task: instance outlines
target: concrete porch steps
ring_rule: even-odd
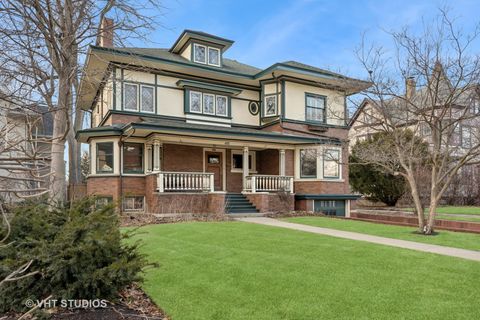
[[[249,214],[259,214],[257,209],[243,194],[239,193],[226,193],[226,214],[233,214],[237,215],[244,214],[242,215]]]

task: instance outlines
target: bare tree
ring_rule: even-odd
[[[76,94],[82,75],[81,62],[90,43],[105,33],[113,34],[114,29],[120,37],[111,40],[123,43],[135,37],[142,37],[144,31],[153,27],[156,23],[160,6],[157,0],[138,1],[118,0],[95,1],[91,0],[64,0],[60,1],[40,0],[1,0],[0,8],[0,75],[11,79],[14,84],[32,98],[36,98],[46,103],[54,117],[53,134],[51,144],[50,200],[63,201],[65,193],[64,185],[66,179],[64,157],[64,152],[67,141],[69,148],[69,178],[71,183],[81,182],[80,146],[75,139],[75,132],[83,127],[84,112],[76,107]],[[107,15],[113,18],[115,23],[101,23]]]
[[[476,27],[469,35],[456,28],[455,21],[442,9],[436,19],[431,24],[425,24],[422,34],[416,35],[407,28],[400,31],[390,33],[396,50],[392,52],[376,46],[368,46],[363,43],[356,53],[368,73],[372,85],[366,93],[371,109],[369,121],[376,124],[369,126],[376,132],[380,131],[391,133],[390,152],[373,147],[361,152],[362,160],[379,165],[388,172],[404,176],[409,185],[412,197],[418,217],[419,230],[425,234],[431,234],[434,228],[435,212],[442,198],[459,171],[466,166],[477,164],[480,156],[479,105],[480,57],[472,54],[471,49],[472,44],[477,41],[480,29]],[[425,216],[419,186],[422,182],[416,173],[421,166],[428,169],[429,188],[428,201],[428,216]],[[422,144],[410,138],[412,134],[423,137],[430,147],[427,156],[422,151]]]

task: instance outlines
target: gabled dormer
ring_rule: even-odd
[[[216,67],[222,67],[222,60],[223,53],[235,42],[224,38],[202,32],[190,30],[185,30],[176,41],[169,51],[173,53],[178,54],[190,61],[196,63]]]

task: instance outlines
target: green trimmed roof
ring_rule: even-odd
[[[154,131],[165,131],[199,137],[213,136],[217,138],[242,140],[252,138],[264,141],[298,144],[341,144],[340,139],[326,137],[294,135],[278,132],[273,132],[240,127],[228,127],[190,123],[183,121],[144,117],[142,122],[134,122],[124,125],[100,127],[93,128],[77,131],[77,138],[85,141],[92,137],[110,135],[120,135],[128,131],[133,130],[142,129]]]
[[[185,64],[196,67],[200,64],[191,61],[178,54],[170,52],[169,49],[159,48],[107,48],[96,46],[92,46],[92,50],[99,50],[115,52],[134,55],[141,57],[163,60]],[[244,64],[232,59],[222,58],[222,67],[211,67],[202,65],[202,67],[211,69],[217,71],[225,71],[233,73],[237,73],[252,77],[262,70],[246,64]]]

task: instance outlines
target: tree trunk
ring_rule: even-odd
[[[412,198],[413,199],[415,208],[414,207],[416,214],[417,212],[418,224],[419,232],[423,233],[424,231],[425,225],[424,210],[419,194],[417,186],[415,182],[415,178],[410,175],[412,174],[408,174],[407,181],[409,182]]]
[[[56,203],[62,203],[65,199],[65,185],[66,181],[65,176],[65,163],[64,159],[65,139],[65,133],[67,121],[66,109],[58,108],[54,115],[53,139],[51,149],[50,189],[49,201]]]

